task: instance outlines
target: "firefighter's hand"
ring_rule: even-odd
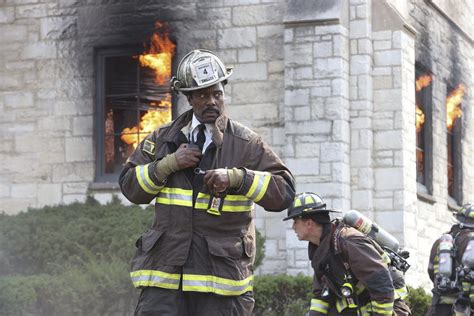
[[[183,169],[191,167],[195,167],[198,165],[202,155],[200,149],[196,147],[190,147],[189,144],[181,144],[178,149],[175,153],[175,155],[178,166],[179,169]]]
[[[219,196],[229,188],[230,183],[228,174],[227,169],[222,168],[218,169],[207,170],[204,176],[203,181],[211,192],[213,192],[217,196]]]

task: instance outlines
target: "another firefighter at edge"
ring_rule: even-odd
[[[411,315],[410,309],[396,293],[406,292],[404,281],[400,282],[404,274],[397,274],[397,284],[401,291],[396,291],[393,284],[390,269],[387,263],[388,258],[380,246],[366,235],[347,225],[338,219],[331,221],[329,213],[335,211],[328,209],[321,197],[314,193],[303,193],[298,195],[288,210],[288,215],[284,220],[293,219],[293,228],[299,240],[308,240],[308,251],[314,273],[313,284],[314,297],[311,301],[309,315]]]
[[[445,233],[438,239],[434,243],[431,250],[428,268],[428,274],[434,285],[432,290],[433,296],[431,305],[427,315],[439,316],[450,315],[474,315],[474,204],[470,203],[463,206],[453,214],[457,222],[452,226],[449,232]]]
[[[192,108],[167,125],[159,128],[145,138],[129,158],[119,180],[123,194],[133,203],[146,204],[156,199],[154,220],[150,228],[136,241],[137,251],[132,261],[131,277],[135,286],[143,289],[134,315],[187,315],[192,316],[207,315],[251,315],[254,306],[253,291],[253,264],[255,256],[254,202],[268,211],[282,211],[290,205],[294,198],[294,179],[289,170],[258,134],[228,117],[225,113],[225,97],[224,86],[232,72],[213,52],[206,50],[194,50],[183,57],[177,69],[177,77],[172,79],[172,89],[184,94]]]

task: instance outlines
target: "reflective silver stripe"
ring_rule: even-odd
[[[177,188],[168,188],[164,187],[157,195],[156,203],[168,205],[176,205],[192,207],[192,190],[188,190]]]
[[[246,197],[241,195],[227,195],[224,200],[222,211],[227,212],[247,212],[252,210],[254,205],[252,200],[250,200]],[[195,207],[197,209],[207,209],[210,197],[210,194],[199,193],[196,200]]]
[[[323,314],[327,314],[329,308],[329,304],[326,302],[322,300],[316,299],[312,299],[311,301],[311,305],[310,310],[316,311]]]
[[[182,282],[183,291],[188,291],[207,292],[214,293],[222,295],[239,295],[249,291],[253,291],[253,276],[249,276],[249,277],[243,280],[234,280],[221,278],[209,275],[192,275],[184,274],[183,277],[183,284]]]
[[[140,186],[145,192],[156,195],[161,189],[164,186],[159,186],[154,183],[153,182],[150,178],[148,172],[148,164],[146,165],[139,165],[135,167],[136,172],[136,176]]]
[[[249,198],[256,202],[257,202],[262,198],[268,187],[268,184],[272,175],[268,172],[266,172],[254,171],[254,178],[251,186],[249,190],[245,195]]]
[[[171,289],[178,289],[181,277],[180,274],[173,274],[159,271],[155,270],[138,270],[130,273],[131,278],[133,283],[135,287],[142,287],[153,286]]]

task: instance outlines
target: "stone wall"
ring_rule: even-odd
[[[230,116],[257,131],[287,163],[297,179],[297,192],[312,191],[321,194],[330,208],[358,209],[395,235],[412,254],[408,283],[428,285],[426,269],[429,248],[436,237],[449,227],[449,211],[459,206],[447,196],[446,167],[446,113],[444,105],[448,86],[458,79],[469,88],[463,106],[463,201],[474,201],[474,137],[472,95],[474,63],[473,40],[444,14],[435,0],[336,0],[332,1],[264,0],[147,1],[3,0],[0,10],[0,31],[3,35],[0,47],[0,156],[0,210],[12,214],[27,208],[83,200],[91,193],[103,203],[119,192],[115,184],[95,184],[95,152],[94,125],[96,77],[94,55],[97,48],[141,44],[150,37],[155,20],[168,21],[172,37],[177,45],[175,64],[192,48],[206,48],[216,51],[235,71],[225,92]],[[284,213],[268,213],[257,207],[256,226],[266,237],[266,258],[258,273],[311,273],[305,243],[297,240],[290,223],[281,223]],[[433,193],[416,184],[415,158],[415,61],[434,73],[433,93]],[[179,95],[176,99],[177,114],[189,109],[186,99]],[[463,0],[471,12],[473,4]],[[463,18],[459,25],[470,22]]]

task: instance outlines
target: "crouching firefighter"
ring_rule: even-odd
[[[438,316],[451,315],[474,315],[474,204],[466,204],[457,211],[454,215],[458,223],[452,226],[449,232],[442,235],[432,246],[428,268],[428,273],[434,285],[432,290],[433,294],[432,303],[427,315],[434,315]]]
[[[313,287],[315,298],[311,300],[309,316],[324,315],[392,315],[394,311],[394,297],[395,293],[389,268],[386,262],[384,251],[371,239],[364,234],[338,220],[331,221],[328,213],[336,211],[326,209],[326,205],[319,195],[312,193],[302,193],[297,196],[288,210],[288,215],[284,220],[293,219],[293,227],[299,240],[309,241],[308,247],[309,257],[314,270]]]

